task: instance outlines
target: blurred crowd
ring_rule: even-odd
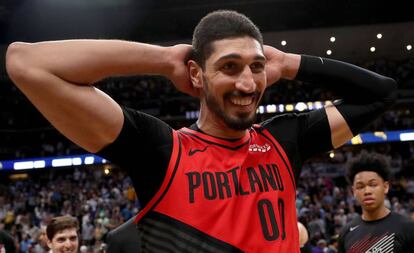
[[[84,169],[79,168],[60,171],[50,171],[32,174],[27,180],[18,180],[0,184],[0,226],[11,233],[15,240],[19,252],[33,252],[38,253],[47,252],[45,243],[44,230],[51,218],[62,215],[70,215],[78,218],[80,226],[80,244],[85,252],[99,252],[104,246],[105,235],[111,230],[123,223],[137,213],[140,207],[138,200],[129,178],[123,172],[116,170],[106,176],[100,167]]]
[[[4,77],[0,82],[0,105],[2,109],[0,113],[0,160],[29,157],[76,154],[85,152],[67,140],[50,125],[12,83],[8,78]],[[198,110],[198,100],[176,90],[169,80],[159,76],[133,76],[131,77],[115,77],[102,80],[97,84],[98,88],[106,92],[120,104],[134,108],[158,117],[167,122],[174,128],[178,128],[191,124],[193,120],[185,119],[185,112]],[[381,60],[365,63],[359,65],[377,72],[394,78],[397,82],[400,90],[399,95],[399,103],[374,124],[369,129],[374,130],[393,130],[411,128],[414,124],[412,105],[414,97],[414,57],[403,60]],[[335,94],[306,83],[295,81],[280,80],[278,84],[270,87],[264,96],[262,104],[276,104],[296,102],[323,101],[335,98]],[[259,120],[272,116],[272,114],[260,115]]]

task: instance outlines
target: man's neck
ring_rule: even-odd
[[[373,211],[367,211],[363,210],[362,215],[362,220],[367,221],[373,221],[381,219],[388,215],[390,212],[391,211],[384,206],[381,207]]]
[[[199,118],[196,123],[199,129],[203,132],[209,135],[216,137],[227,139],[236,139],[244,137],[247,131],[248,130],[235,130],[230,128],[221,120],[217,119],[217,118],[213,113],[209,113],[209,114],[203,112],[203,110],[200,110],[200,114]]]
[[[225,129],[214,124],[200,124],[197,120],[197,125],[200,130],[205,133],[212,136],[224,139],[238,139],[244,137],[247,131],[248,130],[244,130],[238,131]]]

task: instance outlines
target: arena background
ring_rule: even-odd
[[[78,217],[81,222],[83,251],[99,253],[104,242],[105,234],[135,214],[141,206],[129,179],[122,170],[109,162],[89,154],[68,141],[53,128],[15,87],[7,76],[4,65],[4,55],[8,44],[14,41],[35,42],[45,40],[90,38],[123,39],[167,45],[191,42],[192,30],[200,18],[210,11],[218,9],[233,9],[242,12],[251,18],[263,32],[265,42],[288,52],[318,55],[351,62],[396,79],[399,87],[398,103],[360,135],[342,148],[313,158],[306,163],[298,189],[298,218],[308,227],[311,242],[315,245],[321,238],[329,242],[342,226],[359,211],[343,178],[346,161],[362,150],[381,152],[390,157],[393,171],[392,189],[387,203],[392,210],[412,217],[414,210],[414,144],[414,119],[413,115],[414,93],[414,14],[404,1],[387,1],[245,0],[233,1],[169,0],[157,1],[107,0],[84,1],[46,0],[31,1],[15,0],[0,0],[0,144],[0,225],[11,231],[21,252],[35,252],[40,227],[55,215],[70,214]],[[116,77],[103,80],[97,86],[107,92],[118,102],[157,116],[177,128],[191,124],[197,115],[198,101],[180,93],[163,77]],[[259,110],[261,120],[280,113],[314,109],[335,98],[334,94],[294,81],[282,81],[268,90]]]

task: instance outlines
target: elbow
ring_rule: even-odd
[[[395,80],[391,78],[388,78],[384,79],[384,86],[387,87],[386,90],[387,91],[384,97],[384,100],[383,100],[385,104],[388,108],[395,104],[397,100],[398,94],[398,88],[397,84]]]
[[[14,83],[17,84],[25,77],[25,73],[27,73],[28,68],[27,51],[28,43],[18,42],[14,42],[8,46],[6,53],[6,57],[5,61],[7,74]]]

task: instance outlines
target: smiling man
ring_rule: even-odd
[[[250,19],[234,11],[215,11],[203,17],[194,30],[192,45],[179,45],[164,47],[141,43],[113,40],[76,40],[43,42],[30,44],[18,42],[11,44],[7,51],[6,65],[9,75],[15,84],[59,131],[83,148],[118,164],[128,171],[144,207],[137,217],[139,245],[146,252],[280,252],[299,253],[299,239],[295,206],[296,182],[300,175],[303,162],[313,155],[341,146],[392,105],[396,94],[396,85],[394,80],[350,64],[325,58],[286,53],[264,44],[260,31]],[[200,115],[197,122],[187,128],[176,130],[158,119],[134,109],[123,106],[92,85],[97,81],[110,76],[160,74],[170,79],[179,90],[200,99]],[[256,111],[265,89],[282,78],[299,80],[316,84],[336,92],[344,100],[324,108],[304,113],[279,115],[255,125]]]
[[[79,226],[77,219],[73,217],[69,216],[60,216],[52,219],[48,225],[46,229],[47,240],[47,244],[53,253],[77,253],[79,245],[79,238],[78,234]]]
[[[352,184],[352,188],[354,196],[362,208],[362,215],[356,218],[342,229],[339,240],[339,252],[344,253],[362,253],[381,252],[404,253],[412,252],[414,245],[414,222],[405,217],[391,211],[385,207],[384,201],[389,189],[390,168],[386,157],[376,153],[370,154],[363,152],[351,161],[348,168],[348,179]]]

